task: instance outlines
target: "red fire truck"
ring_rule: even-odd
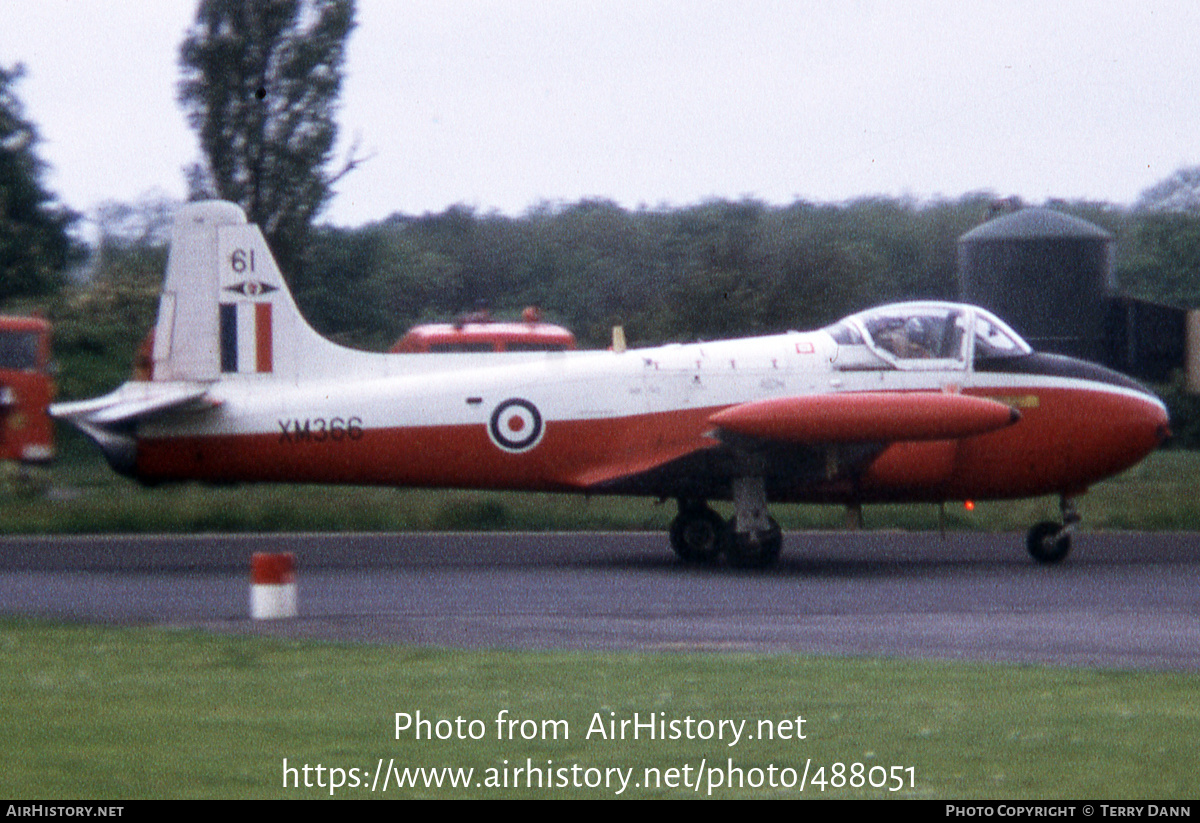
[[[0,316],[0,460],[10,460],[25,463],[46,463],[54,457],[53,424],[46,410],[55,392],[54,381],[50,372],[51,353],[50,324],[43,318]]]

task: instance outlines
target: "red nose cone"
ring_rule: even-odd
[[[1161,445],[1171,435],[1167,410],[1163,404],[1156,399],[1148,399],[1141,402],[1141,410],[1131,424],[1139,438],[1144,438],[1147,442],[1152,443],[1151,450]]]
[[[1136,464],[1161,445],[1170,434],[1168,415],[1162,403],[1152,396],[1131,397],[1127,396],[1096,404],[1101,407],[1081,416],[1095,425],[1095,451],[1106,464],[1100,468],[1107,475],[1122,471]]]

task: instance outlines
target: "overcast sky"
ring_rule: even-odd
[[[1040,202],[1051,196],[1132,203],[1142,191],[1181,167],[1200,164],[1200,2],[1001,1],[997,2],[768,2],[764,0],[424,1],[358,0],[358,26],[351,38],[340,116],[342,150],[357,135],[370,160],[342,182],[325,219],[354,226],[401,212],[417,214],[459,203],[518,215],[535,203],[605,196],[630,207],[691,204],[713,197],[836,202],[872,194],[953,197],[980,189]],[[39,154],[53,167],[47,183],[69,207],[85,212],[104,200],[132,201],[152,190],[183,198],[183,167],[198,157],[198,145],[175,100],[178,46],[197,9],[195,0],[5,0],[0,8],[0,64],[25,63],[28,73],[17,90],[43,138]]]

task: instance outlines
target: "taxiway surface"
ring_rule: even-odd
[[[1105,667],[1200,670],[1200,534],[1080,533],[1072,556],[1059,567],[1040,567],[1025,556],[1020,535],[869,533],[788,533],[779,567],[762,573],[685,567],[673,560],[664,535],[636,533],[19,537],[0,539],[0,612],[119,623],[147,623],[330,640],[479,648],[793,651],[826,654],[1029,662]],[[290,551],[296,554],[300,617],[274,621],[251,621],[248,616],[249,558],[254,551]]]

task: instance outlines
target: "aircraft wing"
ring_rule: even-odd
[[[727,408],[708,418],[719,430],[766,440],[794,444],[852,443],[938,440],[950,440],[983,434],[1011,425],[1020,419],[1020,413],[1006,404],[980,397],[929,391],[864,392],[795,396],[754,401]]]
[[[645,455],[640,455],[590,468],[573,476],[570,482],[581,488],[604,488],[610,485],[618,485],[635,478],[643,477],[657,470],[693,455],[698,451],[716,448],[719,444],[715,441],[710,441],[699,447],[692,443],[681,444],[671,448],[661,449]]]
[[[785,397],[748,402],[723,409],[707,418],[713,427],[703,439],[680,442],[674,449],[663,449],[597,467],[571,479],[580,486],[599,491],[705,498],[719,496],[727,481],[738,472],[747,449],[766,461],[764,468],[770,476],[786,483],[799,477],[823,477],[828,469],[821,446],[837,444],[849,449],[844,455],[853,462],[869,463],[885,446],[896,442],[953,440],[983,434],[1016,423],[1021,414],[1007,405],[989,399],[930,391],[898,391]]]

